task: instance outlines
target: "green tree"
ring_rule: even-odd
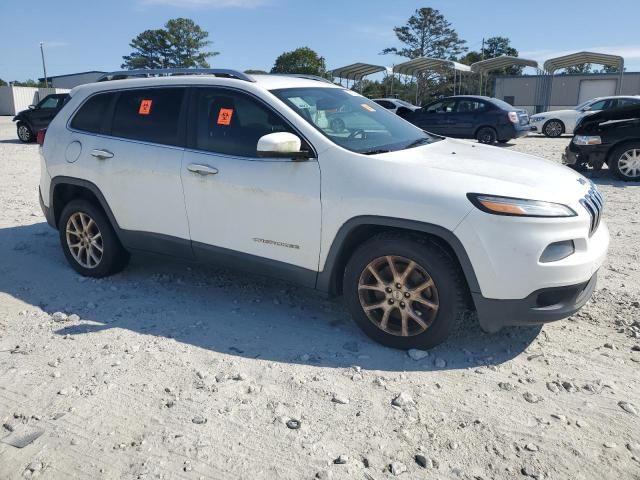
[[[465,41],[460,38],[454,28],[438,10],[431,8],[420,8],[415,11],[404,26],[400,26],[393,29],[397,38],[403,45],[402,47],[391,47],[383,49],[382,54],[393,54],[412,59],[423,57],[428,57],[453,60],[466,51]],[[418,96],[418,104],[429,97],[428,92],[441,91],[443,86],[450,83],[449,77],[450,72],[443,70],[418,74],[416,83],[417,93],[413,100]]]
[[[271,71],[271,73],[306,74],[311,75],[325,76],[326,70],[324,58],[319,56],[315,51],[307,47],[302,47],[295,50],[283,53],[277,58]]]
[[[7,82],[6,82],[2,79],[0,77],[0,86],[6,86],[7,84]]]
[[[131,54],[123,57],[124,61],[120,68],[132,69],[157,68],[169,68],[210,67],[207,59],[220,53],[202,50],[212,43],[208,39],[209,33],[205,31],[191,19],[183,18],[176,18],[168,21],[163,29],[146,30],[137,36],[131,41],[130,46],[133,50]]]
[[[431,8],[420,8],[409,18],[406,25],[393,29],[399,41],[405,45],[401,48],[395,47],[385,48],[382,54],[394,54],[412,59],[422,57],[429,57],[445,59],[455,59],[459,55],[467,50],[464,40],[460,39],[458,35],[451,25],[439,11]]]
[[[561,73],[568,74],[584,74],[591,73],[592,67],[593,66],[589,63],[582,63],[584,64],[580,64],[569,67],[563,70]]]
[[[157,29],[153,30],[146,30],[133,39],[129,45],[135,50],[129,55],[123,57],[124,62],[120,68],[133,69],[141,69],[145,68],[149,69],[168,68],[172,66],[171,47],[169,36],[167,31],[163,29]]]
[[[19,81],[15,80],[12,82],[13,86],[31,87],[38,88],[46,88],[47,86],[44,82],[36,81],[32,79],[28,79],[25,81]]]
[[[246,74],[269,74],[266,71],[258,69],[248,69],[243,72]]]

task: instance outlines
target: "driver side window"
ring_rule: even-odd
[[[277,132],[287,132],[298,135],[282,117],[255,99],[241,92],[219,88],[194,88],[195,103],[192,110],[194,114],[191,134],[195,137],[191,143],[196,149],[210,152],[242,157],[257,158],[257,141],[264,135]]]

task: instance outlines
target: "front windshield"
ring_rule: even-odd
[[[593,101],[594,100],[589,100],[580,104],[573,109],[575,110],[581,110]]]
[[[365,154],[381,153],[409,148],[433,142],[438,139],[414,126],[377,104],[350,90],[335,88],[291,88],[274,90],[271,92],[282,100],[305,120],[336,144],[352,151]]]
[[[402,106],[409,107],[413,107],[413,105],[405,101],[398,99],[395,100],[395,101]]]

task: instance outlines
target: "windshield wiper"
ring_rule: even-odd
[[[431,139],[426,137],[425,138],[421,138],[411,143],[404,147],[406,149],[416,147],[431,142]]]
[[[386,153],[390,152],[392,150],[384,149],[376,149],[367,151],[359,152],[364,155],[370,155]]]

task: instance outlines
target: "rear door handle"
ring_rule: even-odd
[[[218,173],[218,169],[210,166],[201,164],[190,164],[186,167],[189,171],[204,176],[209,175],[213,175]]]
[[[107,150],[99,149],[93,149],[90,154],[94,157],[101,160],[106,159],[112,158],[114,155],[113,153]]]

